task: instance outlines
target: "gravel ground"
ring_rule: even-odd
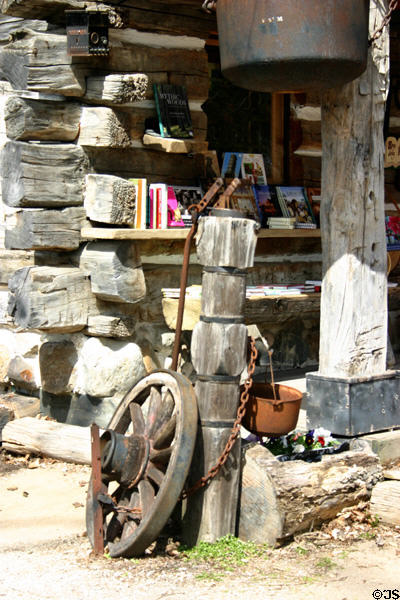
[[[82,483],[87,480],[88,468],[35,459],[13,459],[0,452],[0,600],[87,600],[131,598],[135,600],[153,600],[171,598],[269,600],[302,600],[313,597],[323,600],[362,600],[375,597],[392,597],[385,590],[400,590],[400,528],[372,524],[367,505],[345,511],[322,530],[299,535],[287,545],[276,549],[265,548],[262,555],[234,566],[224,562],[188,559],[171,540],[164,546],[160,543],[152,553],[140,559],[94,558],[84,530],[84,510],[81,500],[85,493]],[[78,523],[67,521],[64,528],[54,528],[53,536],[44,536],[40,516],[26,519],[26,536],[22,524],[35,498],[34,483],[44,472],[48,478],[40,499],[40,515],[59,509],[58,520],[62,522],[66,512],[63,502],[77,504],[71,508],[79,514]],[[26,511],[13,510],[13,503],[5,510],[6,491],[24,498]],[[71,497],[67,497],[54,477],[71,482]],[[11,537],[1,535],[12,530],[11,526],[21,533],[14,543],[10,543]],[[18,488],[19,477],[24,477],[24,488]]]

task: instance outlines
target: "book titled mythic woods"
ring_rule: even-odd
[[[168,84],[154,84],[154,94],[161,136],[167,138],[193,138],[193,128],[192,123],[186,90],[183,86]]]

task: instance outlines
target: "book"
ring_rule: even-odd
[[[271,217],[267,219],[267,224],[268,228],[273,229],[294,229],[295,227],[295,218],[285,217]]]
[[[164,183],[156,183],[149,186],[149,197],[150,229],[166,229],[167,227],[168,186]]]
[[[388,250],[396,250],[400,249],[400,216],[396,215],[391,216],[386,216],[385,219],[386,241]]]
[[[167,186],[167,227],[184,227],[185,224],[182,218],[181,212],[178,206],[178,204],[174,190],[172,186]]]
[[[234,191],[230,197],[230,208],[238,210],[245,214],[246,218],[253,219],[260,223],[259,214],[254,194],[252,187],[250,183],[243,180],[242,182]]]
[[[185,227],[192,227],[192,216],[189,211],[189,207],[194,204],[198,204],[201,200],[203,196],[202,188],[198,186],[172,186],[177,202],[177,208],[179,209],[181,217]]]
[[[278,200],[276,195],[275,186],[254,184],[253,189],[260,221],[261,227],[267,227],[267,222],[268,218],[274,218],[279,217],[282,215]]]
[[[267,180],[266,175],[264,161],[262,154],[250,154],[244,153],[242,157],[241,170],[242,178],[248,179],[252,184],[265,185],[267,184]]]
[[[243,153],[233,152],[224,152],[223,157],[221,171],[221,177],[224,178],[232,179],[236,177],[239,178],[240,176],[241,168]]]
[[[306,192],[311,208],[312,212],[314,216],[317,227],[320,227],[320,211],[321,193],[321,189],[312,187],[306,187]]]
[[[169,137],[176,138],[193,138],[193,128],[187,96],[186,90],[183,86],[160,83],[155,83],[153,87],[156,107],[159,123],[160,135],[165,138]]]
[[[284,216],[295,218],[298,223],[315,223],[315,219],[304,188],[297,186],[276,186],[276,190],[280,205]]]
[[[134,224],[134,229],[146,229],[147,203],[147,178],[133,178],[129,180],[134,184],[136,192],[136,208]]]

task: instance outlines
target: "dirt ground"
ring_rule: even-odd
[[[400,598],[400,527],[386,527],[369,516],[367,504],[344,512],[320,531],[303,533],[281,548],[265,548],[261,555],[234,566],[224,562],[189,559],[173,543],[161,545],[155,552],[140,559],[124,559],[94,558],[85,531],[85,496],[90,472],[88,467],[35,458],[15,457],[0,450],[0,599],[15,600],[87,600],[133,598],[137,600],[179,599],[190,598],[201,599],[302,600],[313,597],[322,600],[364,600],[370,598]]]

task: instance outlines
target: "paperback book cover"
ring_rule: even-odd
[[[242,159],[242,163],[241,170],[242,178],[250,180],[251,184],[266,185],[267,181],[266,175],[264,161],[262,154],[250,154],[244,153]]]
[[[387,249],[390,250],[396,250],[400,249],[400,216],[395,215],[393,216],[385,216],[385,223],[386,233]]]
[[[180,209],[179,210],[177,199],[174,190],[172,186],[168,186],[167,191],[167,227],[184,227],[185,225],[184,221],[183,221]]]
[[[177,202],[177,208],[179,209],[181,217],[185,227],[192,227],[192,216],[189,211],[189,207],[194,204],[198,204],[201,200],[203,196],[202,190],[200,186],[172,186],[174,191]]]
[[[306,192],[311,208],[313,215],[314,215],[317,226],[320,227],[320,212],[321,192],[321,188],[306,187]]]
[[[154,84],[154,94],[159,124],[160,133],[162,137],[183,138],[193,138],[193,129],[189,106],[187,97],[186,90],[183,86],[168,84]]]
[[[240,177],[243,153],[233,152],[224,152],[223,157],[221,171],[221,177],[224,178],[232,179],[236,177],[238,178]]]
[[[297,186],[276,186],[277,194],[283,215],[289,217],[294,217],[298,223],[315,223],[315,219],[304,188]]]
[[[249,182],[242,181],[241,185],[239,185],[233,193],[230,198],[230,206],[234,209],[238,210],[244,213],[247,218],[257,220],[255,221],[260,222],[260,219],[254,194],[252,187]]]
[[[267,219],[273,217],[281,217],[282,214],[276,194],[275,187],[270,185],[261,185],[257,184],[252,186],[255,198],[259,216],[261,227],[267,227]]]
[[[168,194],[167,185],[163,183],[157,183],[149,185],[149,201],[150,205],[149,209],[150,215],[150,229],[167,229],[167,208]]]

